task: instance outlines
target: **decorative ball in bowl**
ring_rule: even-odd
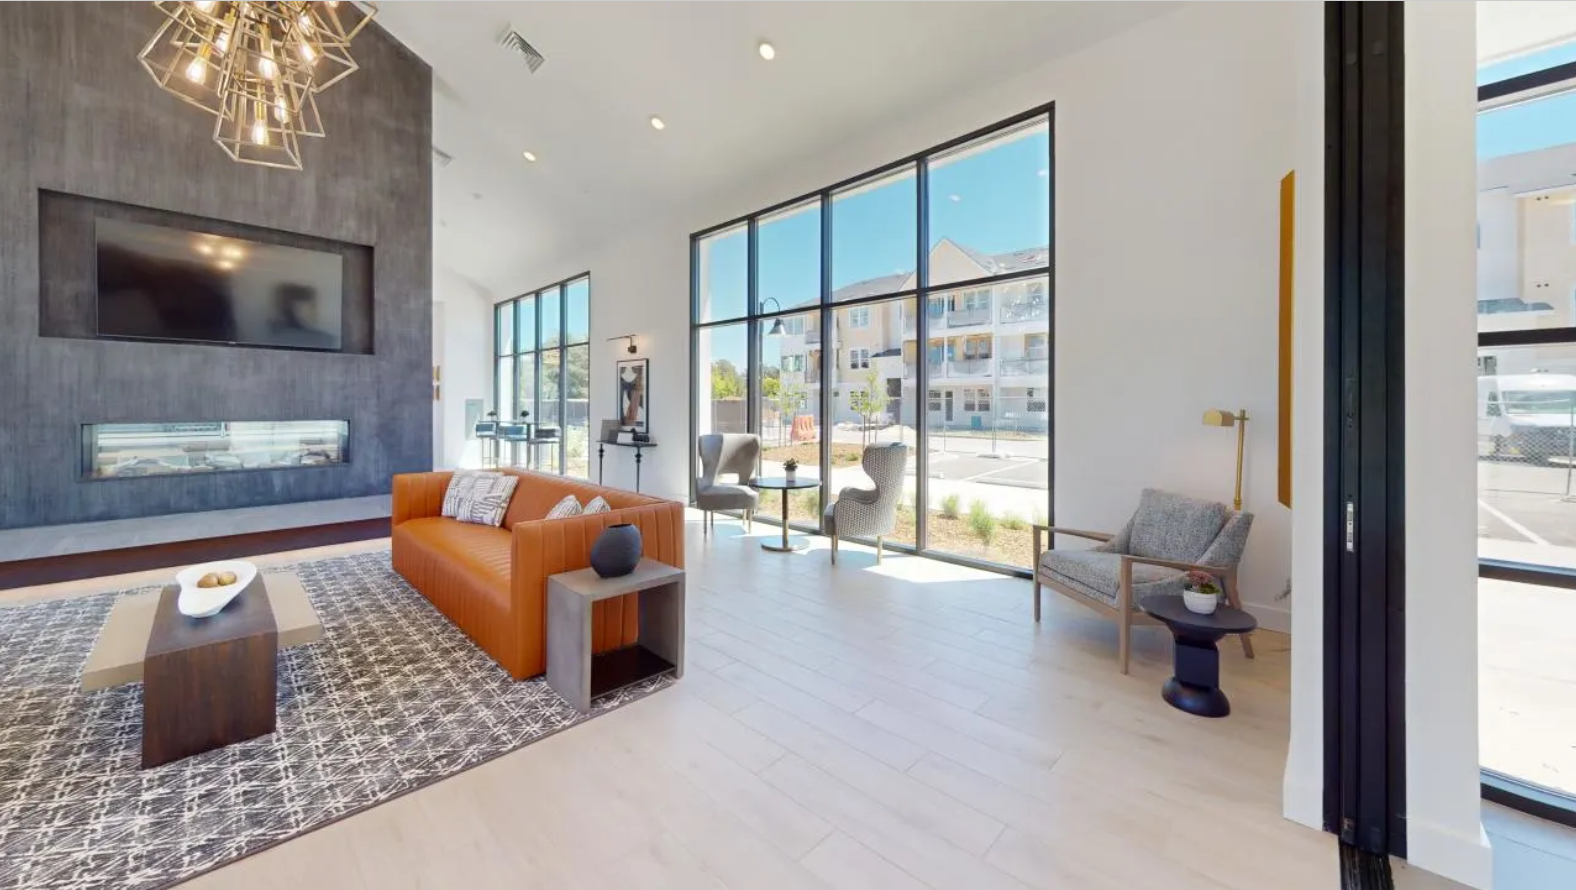
[[[182,570],[175,576],[180,589],[176,608],[184,615],[196,618],[210,617],[219,613],[257,577],[257,567],[251,563],[240,559],[199,564]]]

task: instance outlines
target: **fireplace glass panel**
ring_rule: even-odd
[[[347,464],[348,421],[323,421],[240,421],[149,424],[87,424],[82,427],[82,472],[85,479],[99,479]]]

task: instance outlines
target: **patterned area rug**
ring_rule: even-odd
[[[83,694],[79,674],[117,593],[0,609],[0,888],[131,889],[165,887],[514,750],[584,720],[540,679],[516,683],[391,569],[387,550],[267,570],[297,572],[324,625],[324,640],[280,653],[276,733],[147,771],[140,770],[141,684]],[[592,717],[639,698],[671,682],[666,676],[597,701]]]

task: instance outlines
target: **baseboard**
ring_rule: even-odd
[[[1274,604],[1259,603],[1250,601],[1242,603],[1244,610],[1253,615],[1262,629],[1287,634],[1291,634],[1291,610],[1288,605],[1280,604],[1289,602],[1289,600]]]
[[[1407,864],[1410,869],[1418,869],[1468,888],[1483,890],[1492,886],[1492,848],[1487,834],[1479,823],[1475,837],[1423,820],[1410,817],[1407,821]]]
[[[1298,766],[1288,756],[1288,765],[1283,781],[1283,815],[1286,819],[1316,830],[1323,830],[1323,783],[1322,770],[1318,775],[1308,776],[1296,772]]]

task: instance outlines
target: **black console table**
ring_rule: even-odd
[[[603,484],[603,480],[605,460],[605,447],[609,445],[635,449],[635,470],[636,484],[635,491],[640,493],[641,466],[644,449],[657,447],[657,442],[629,442],[607,441],[599,441],[598,456],[598,485]]]

